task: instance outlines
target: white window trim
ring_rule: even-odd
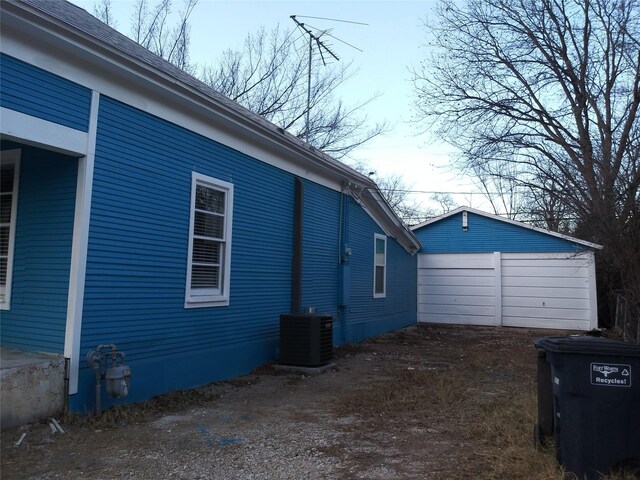
[[[8,251],[6,280],[4,290],[4,299],[0,301],[0,310],[10,310],[11,291],[14,255],[15,237],[17,214],[19,179],[21,153],[21,149],[16,149],[12,150],[7,150],[2,152],[2,164],[14,164],[14,177],[12,197],[12,206],[10,214]]]
[[[222,181],[196,172],[192,172],[191,200],[190,205],[189,240],[188,249],[186,283],[185,292],[185,308],[199,308],[221,306],[225,306],[229,305],[231,251],[233,204],[233,184],[228,182]],[[193,247],[193,233],[195,217],[195,205],[196,185],[202,184],[215,189],[224,191],[226,195],[225,201],[224,244],[224,252],[222,274],[222,285],[219,294],[213,295],[194,295],[191,290],[192,261]]]
[[[373,298],[386,298],[386,284],[387,262],[387,236],[380,234],[374,234],[374,245],[373,280]],[[383,286],[383,293],[376,293],[376,267],[380,265],[377,265],[376,260],[376,248],[377,240],[384,240],[384,265],[382,265],[384,267]]]

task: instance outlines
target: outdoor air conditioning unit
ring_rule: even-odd
[[[308,367],[318,367],[328,364],[333,358],[333,316],[325,314],[306,313],[304,314],[280,314],[280,355],[279,364],[286,365]]]

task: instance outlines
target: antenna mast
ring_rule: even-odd
[[[295,14],[289,17],[296,23],[296,25],[300,28],[309,36],[309,50],[307,92],[306,124],[306,139],[309,143],[310,129],[310,111],[311,89],[311,70],[312,64],[313,44],[316,44],[324,65],[326,66],[326,62],[323,51],[332,56],[335,60],[339,61],[338,57],[320,38],[325,32],[323,32],[319,35],[315,35],[305,24],[298,21]]]

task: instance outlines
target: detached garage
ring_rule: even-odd
[[[418,256],[418,322],[587,330],[597,327],[597,307],[594,251],[602,246],[466,207],[461,207],[449,213],[413,227],[413,231],[423,245]]]

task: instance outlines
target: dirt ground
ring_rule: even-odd
[[[526,432],[532,432],[535,406],[535,351],[531,341],[550,332],[521,329],[470,327],[416,326],[336,349],[334,368],[315,376],[279,371],[267,365],[246,376],[185,393],[166,396],[145,404],[107,412],[99,419],[63,417],[61,424],[66,433],[52,433],[47,422],[2,431],[1,474],[3,479],[101,479],[124,478],[147,479],[169,478],[182,479],[462,479],[490,478],[488,471],[496,471],[496,461],[511,461],[503,450],[505,441],[492,425],[491,414],[525,397],[526,420],[516,420]],[[23,432],[28,433],[20,447],[14,444]]]

